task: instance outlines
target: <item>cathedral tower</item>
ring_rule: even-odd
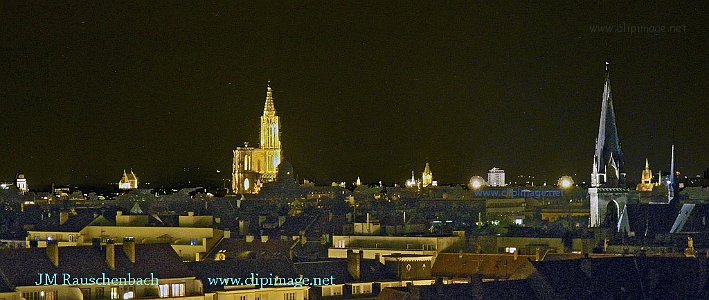
[[[612,95],[608,67],[610,63],[606,62],[605,82],[603,92],[599,128],[593,160],[591,179],[591,186],[588,190],[590,201],[590,219],[591,227],[608,227],[620,230],[622,217],[628,197],[628,191],[626,187],[623,154],[621,150],[612,100]]]
[[[251,194],[258,193],[263,183],[276,180],[278,172],[278,167],[281,162],[282,157],[282,153],[280,137],[280,121],[275,108],[270,82],[267,87],[265,104],[263,113],[260,120],[260,143],[258,148],[254,147],[249,147],[247,143],[244,147],[238,147],[233,152],[232,192],[236,194],[242,194],[246,193]]]
[[[267,89],[266,99],[264,107],[264,111],[261,117],[260,147],[265,153],[265,164],[262,176],[265,182],[274,180],[277,174],[277,168],[281,160],[281,148],[280,137],[279,118],[277,115],[274,104],[271,87],[269,82]]]
[[[425,187],[432,185],[432,172],[430,169],[429,163],[427,162],[425,166],[424,170],[422,173],[422,186]]]

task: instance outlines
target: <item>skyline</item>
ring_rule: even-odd
[[[618,128],[629,180],[638,180],[647,157],[653,171],[669,169],[670,146],[674,141],[681,175],[694,176],[709,167],[709,145],[701,133],[709,132],[706,103],[707,85],[706,55],[698,37],[706,24],[697,20],[702,10],[688,5],[669,14],[637,19],[657,7],[636,7],[635,15],[625,16],[586,4],[582,7],[533,7],[530,16],[510,3],[505,15],[491,7],[477,6],[458,12],[455,7],[430,8],[423,5],[354,7],[350,4],[317,8],[288,4],[278,9],[271,5],[216,6],[194,10],[139,3],[131,15],[111,4],[98,4],[90,8],[44,8],[53,4],[10,4],[2,12],[5,65],[0,78],[3,119],[6,125],[0,133],[0,179],[11,179],[17,170],[25,173],[31,184],[116,182],[122,170],[132,168],[146,182],[168,182],[184,167],[200,167],[228,177],[232,150],[247,141],[256,145],[266,83],[271,80],[276,108],[282,118],[284,156],[292,163],[298,176],[324,184],[334,181],[403,182],[414,169],[418,177],[428,161],[435,179],[442,183],[464,183],[473,175],[484,176],[491,167],[501,167],[514,176],[522,174],[555,180],[569,174],[579,183],[589,179],[601,104],[605,61],[609,60]],[[657,34],[591,33],[590,26],[626,23],[637,24],[687,25],[686,32]],[[372,15],[372,19],[341,20],[343,15],[357,14]],[[546,9],[554,16],[548,20],[533,14]],[[288,8],[303,13],[290,16]]]

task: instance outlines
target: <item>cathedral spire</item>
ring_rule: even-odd
[[[606,61],[605,70],[606,70],[602,101],[601,112],[599,123],[599,128],[594,157],[594,168],[592,174],[592,185],[599,186],[605,184],[605,170],[601,169],[607,166],[612,157],[619,177],[618,186],[624,186],[625,182],[624,161],[617,131],[610,81],[609,70],[609,63]]]
[[[272,90],[270,85],[270,81],[268,81],[266,99],[264,109],[264,115],[275,115],[276,113],[272,94]]]
[[[432,185],[433,181],[432,180],[432,173],[428,162],[427,161],[424,170],[422,174],[422,185],[425,187]]]

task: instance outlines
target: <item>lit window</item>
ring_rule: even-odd
[[[505,253],[513,253],[517,251],[516,247],[506,247],[505,249]]]
[[[159,285],[159,297],[163,298],[170,297],[170,293],[169,286],[168,284],[161,284],[163,285]]]
[[[185,295],[185,284],[183,283],[179,283],[181,284],[172,284],[172,297],[184,297]]]
[[[130,291],[123,294],[123,299],[133,299],[134,297],[134,292],[132,291]]]
[[[112,287],[111,286],[110,294],[110,298],[113,299],[120,299],[120,297],[118,287],[114,287],[116,286]]]

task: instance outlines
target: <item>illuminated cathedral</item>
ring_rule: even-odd
[[[652,183],[652,180],[653,176],[649,166],[649,162],[646,158],[646,164],[641,176],[641,183],[638,184],[636,188],[637,191],[645,192],[649,192],[653,191],[653,190],[656,185]]]
[[[277,116],[272,94],[272,90],[269,83],[267,87],[266,99],[263,114],[261,117],[260,138],[260,143],[258,148],[254,147],[249,147],[248,144],[243,147],[237,147],[233,152],[232,192],[236,194],[254,194],[259,192],[263,183],[275,181],[277,176],[277,169],[282,159],[282,151],[280,139],[279,116]]]
[[[120,190],[128,190],[137,189],[138,187],[138,178],[135,174],[131,168],[130,173],[128,173],[124,170],[123,169],[123,174],[118,184]]]

